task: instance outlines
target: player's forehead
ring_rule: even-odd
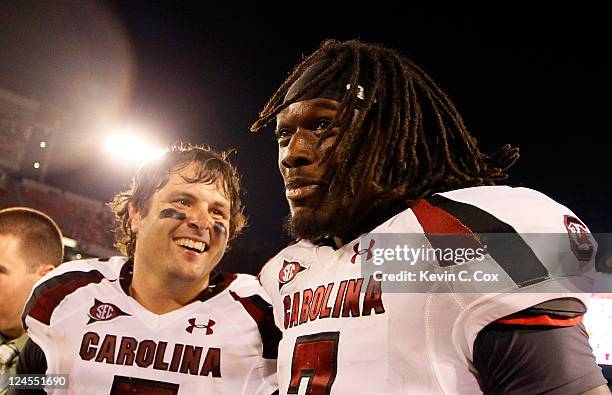
[[[305,118],[314,114],[326,113],[333,116],[340,108],[340,102],[331,99],[323,98],[314,98],[312,99],[302,100],[291,104],[276,115],[277,123],[280,123],[297,119]]]
[[[20,240],[18,236],[13,234],[9,233],[0,232],[0,252],[2,252],[11,248],[14,248],[19,246]]]
[[[0,233],[0,272],[5,272],[16,268],[16,266],[23,263],[22,254],[22,244],[21,240],[18,236],[7,233]]]
[[[229,206],[230,202],[230,197],[228,191],[227,182],[221,173],[208,169],[200,163],[196,162],[192,162],[186,165],[177,167],[170,172],[168,180],[165,186],[158,192],[163,196],[180,194],[191,195],[196,198],[212,197],[216,200]]]

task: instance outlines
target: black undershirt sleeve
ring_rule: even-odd
[[[484,328],[478,335],[474,343],[474,365],[479,375],[478,379],[482,391],[487,394],[579,394],[607,383],[594,357],[583,324],[567,327],[556,327],[508,325],[494,323]]]

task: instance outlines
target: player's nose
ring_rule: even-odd
[[[292,135],[290,140],[286,147],[283,148],[280,155],[280,165],[286,168],[293,168],[312,164],[316,159],[317,137],[310,131],[299,127],[298,130]]]
[[[193,207],[193,208],[188,214],[187,219],[187,223],[189,227],[200,231],[210,228],[214,225],[214,221],[209,211],[209,206],[206,202],[201,204]]]

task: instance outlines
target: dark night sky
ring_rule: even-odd
[[[357,38],[394,47],[423,67],[453,99],[469,128],[488,152],[507,142],[520,147],[522,156],[511,174],[510,184],[536,188],[571,208],[596,232],[610,231],[609,215],[612,192],[607,172],[610,126],[610,89],[609,26],[603,10],[564,8],[535,10],[530,8],[482,9],[453,9],[419,10],[382,2],[370,3],[367,10],[355,3],[347,10],[335,11],[301,2],[298,9],[281,14],[278,9],[264,10],[254,6],[228,8],[184,2],[121,1],[103,4],[117,17],[131,43],[135,65],[129,115],[147,124],[156,125],[157,140],[166,145],[179,140],[210,145],[218,149],[235,147],[239,153],[232,159],[243,175],[246,207],[253,223],[245,237],[249,240],[268,243],[276,248],[288,240],[282,235],[281,222],[286,210],[281,180],[276,169],[276,147],[269,130],[254,136],[247,129],[261,107],[303,55],[309,54],[326,38],[346,39]],[[52,173],[48,181],[104,201],[126,185],[133,170],[96,165],[101,159],[93,155],[87,165],[70,169],[70,183],[65,172]]]

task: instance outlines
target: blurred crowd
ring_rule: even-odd
[[[52,187],[43,183],[23,178],[16,179],[5,175],[0,182],[0,208],[15,206],[24,206],[34,208],[46,213],[56,221],[66,236],[78,241],[80,250],[85,252],[95,246],[109,250],[113,249],[113,239],[111,230],[113,226],[113,212],[103,203]]]

